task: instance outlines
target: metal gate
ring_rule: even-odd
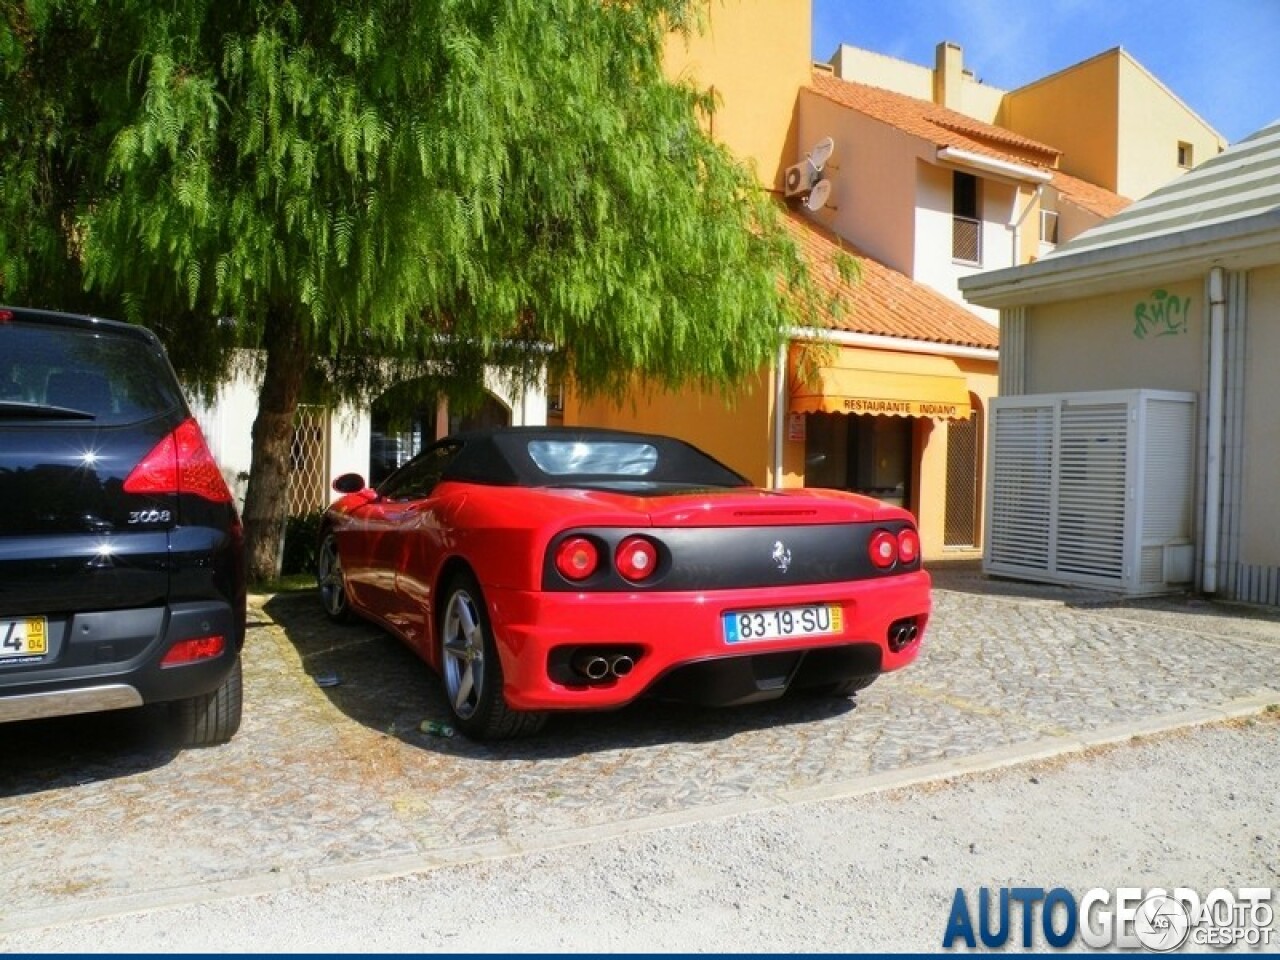
[[[330,454],[329,407],[318,405],[299,405],[294,420],[294,432],[290,456],[289,511],[291,516],[301,516],[322,510],[328,505],[328,479]]]
[[[975,404],[971,417],[967,420],[952,420],[947,425],[947,458],[944,527],[944,547],[972,548],[977,546],[980,493],[979,477],[980,473],[981,415]]]

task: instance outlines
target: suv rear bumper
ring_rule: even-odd
[[[6,666],[0,661],[0,722],[58,716],[192,698],[214,692],[225,682],[239,655],[243,639],[243,622],[231,604],[214,600],[140,609],[78,613],[64,619],[49,618],[50,652],[43,662]],[[226,638],[220,655],[176,665],[161,666],[162,659],[175,643],[208,635]]]
[[[38,719],[143,706],[144,701],[136,688],[123,684],[105,684],[64,690],[23,693],[0,696],[0,723]]]

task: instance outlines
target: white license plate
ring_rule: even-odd
[[[730,644],[767,640],[810,637],[838,634],[843,631],[843,609],[838,605],[823,604],[725,613],[722,617],[725,641]]]
[[[42,617],[27,618],[11,620],[0,619],[0,660],[13,659],[34,660],[44,656],[48,652],[46,620]]]

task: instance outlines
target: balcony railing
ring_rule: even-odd
[[[981,236],[982,221],[960,216],[953,216],[953,243],[952,256],[954,260],[971,264],[980,265],[982,261]]]

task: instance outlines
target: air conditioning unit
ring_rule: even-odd
[[[808,159],[788,167],[785,174],[784,185],[785,196],[789,198],[804,195],[812,189],[818,178],[818,172]]]
[[[1110,588],[1129,595],[1161,593],[1187,586],[1194,578],[1195,393],[1143,389],[1133,390],[998,397],[991,400],[987,495],[988,524],[983,569],[988,574],[1061,584]]]

